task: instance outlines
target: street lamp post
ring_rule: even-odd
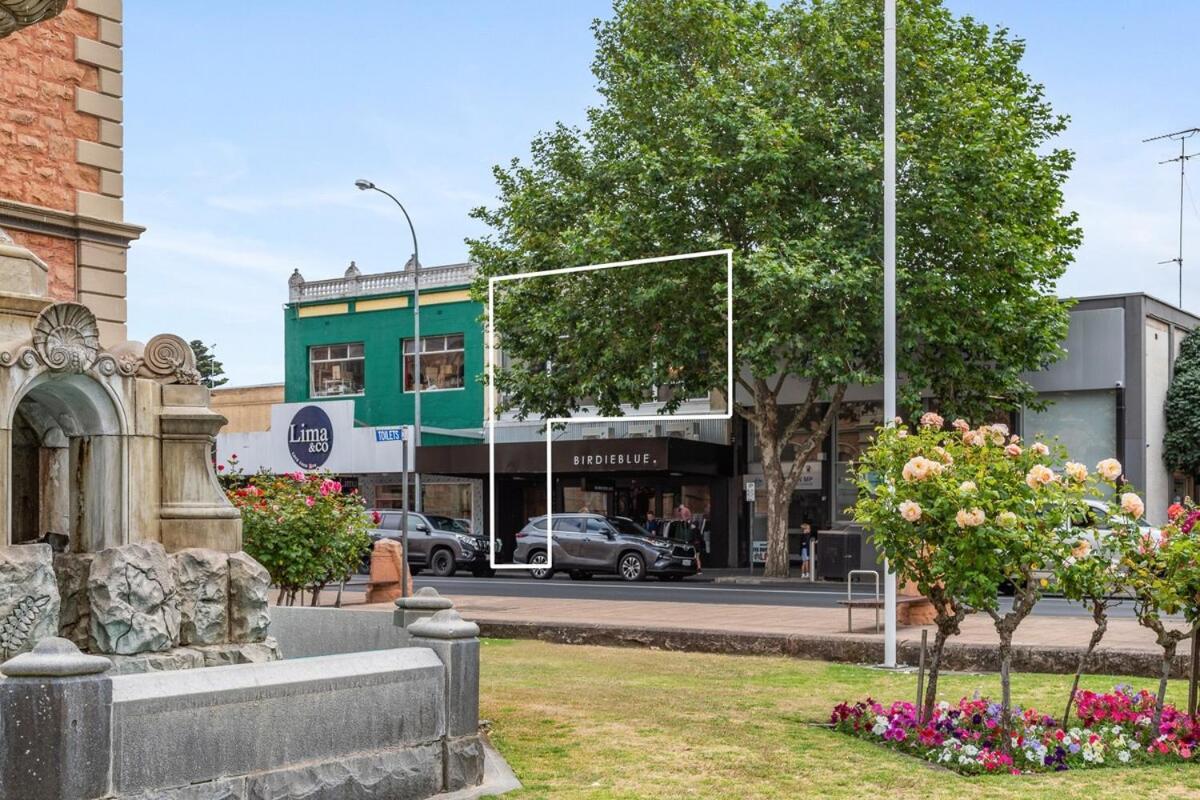
[[[896,363],[896,0],[885,0],[884,27],[884,377],[884,425],[892,425],[896,413],[897,376]],[[884,667],[896,667],[896,576],[885,559],[884,570],[884,610],[885,614]]]
[[[357,179],[355,183],[357,189],[378,191],[391,199],[401,210],[410,229],[413,243],[413,316],[414,380],[413,384],[414,404],[414,423],[413,427],[414,453],[421,445],[421,390],[422,376],[421,369],[420,292],[419,274],[420,266],[418,244],[414,226],[407,211],[401,202],[391,193],[364,179]],[[414,480],[414,499],[415,511],[422,512],[421,473],[413,468]],[[401,351],[403,372],[405,354]],[[416,465],[409,465],[410,469]]]

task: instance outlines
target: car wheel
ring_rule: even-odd
[[[553,577],[553,570],[544,567],[538,568],[536,566],[530,570],[530,574],[533,578],[541,580],[545,579],[549,579]],[[532,565],[543,565],[547,563],[547,557],[545,552],[539,551],[532,555],[528,563]]]
[[[592,573],[580,570],[573,570],[568,573],[570,578],[577,581],[586,581],[592,579]]]
[[[455,573],[456,567],[455,560],[453,554],[450,550],[442,548],[434,551],[431,557],[430,562],[431,571],[438,577],[450,577]]]
[[[636,553],[630,552],[623,555],[619,562],[618,571],[623,580],[631,582],[644,580],[645,576],[645,563],[642,557]]]
[[[492,568],[488,566],[480,566],[472,569],[472,575],[481,578],[489,578],[494,577],[496,571]]]

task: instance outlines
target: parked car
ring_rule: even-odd
[[[468,570],[477,577],[490,577],[495,574],[490,565],[490,539],[473,534],[457,520],[446,516],[410,512],[408,514],[408,564],[414,576],[425,569],[440,577],[450,577],[460,568]],[[403,540],[402,511],[394,509],[377,509],[380,520],[377,528],[369,532],[372,542],[387,538],[399,541]]]
[[[586,580],[597,574],[616,574],[626,581],[639,581],[652,574],[662,580],[680,580],[699,571],[695,550],[691,545],[656,537],[627,517],[607,517],[597,514],[571,513],[553,515],[553,535],[552,568],[535,567],[530,574],[537,579],[549,579],[555,572],[564,571],[574,580]],[[547,542],[546,516],[533,518],[516,536],[515,562],[535,565],[547,563]]]

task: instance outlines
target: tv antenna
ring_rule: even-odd
[[[1145,139],[1143,143],[1167,139],[1180,141],[1180,153],[1178,157],[1157,162],[1163,164],[1178,162],[1180,171],[1180,187],[1178,241],[1178,248],[1176,258],[1160,261],[1159,264],[1176,264],[1178,269],[1178,276],[1179,308],[1183,307],[1183,231],[1184,209],[1185,175],[1186,161],[1200,154],[1196,152],[1190,154],[1186,152],[1186,141],[1200,132],[1200,128],[1192,128]]]

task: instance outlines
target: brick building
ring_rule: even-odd
[[[126,306],[126,251],[144,229],[123,221],[122,0],[0,0],[0,227],[17,243],[36,253],[49,267],[49,293],[55,300],[75,300],[89,307],[98,319],[102,346],[108,346],[125,340]]]

